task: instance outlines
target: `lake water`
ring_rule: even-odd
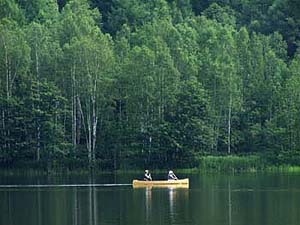
[[[160,188],[142,188],[134,189],[130,184],[133,179],[141,177],[137,174],[127,174],[123,175],[105,174],[102,175],[34,176],[14,175],[0,175],[0,225],[144,225],[165,225],[169,224],[184,225],[300,225],[300,174],[240,174],[236,175],[194,174],[178,174],[180,178],[190,177],[190,189]],[[76,184],[89,184],[87,183],[102,184],[124,184],[124,186],[98,186],[94,187],[76,186]],[[160,174],[151,174],[158,179],[163,179],[166,175]],[[54,185],[75,184],[75,186],[56,186]]]

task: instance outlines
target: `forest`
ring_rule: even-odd
[[[300,1],[292,0],[97,0],[0,0],[0,167],[18,167],[25,166],[80,168],[94,167],[101,169],[145,168],[191,168],[197,166],[200,158],[208,156],[245,155],[259,155],[274,164],[300,165]]]

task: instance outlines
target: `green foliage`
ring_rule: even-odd
[[[68,143],[64,142],[63,124],[61,123],[63,118],[63,114],[69,112],[65,112],[64,105],[66,103],[66,99],[62,97],[58,88],[54,85],[46,81],[34,81],[30,84],[31,86],[31,94],[28,99],[24,100],[30,108],[26,110],[30,113],[31,122],[36,129],[37,125],[40,125],[41,129],[41,143],[43,151],[42,157],[48,160],[52,160],[55,158],[59,158],[69,153],[70,147],[68,147]],[[36,144],[33,140],[33,145],[36,146]]]
[[[299,122],[300,104],[300,62],[297,52],[299,37],[299,4],[292,0],[280,1],[168,0],[115,0],[111,1],[88,0],[52,1],[42,0],[0,0],[0,162],[12,165],[35,162],[43,167],[62,166],[73,168],[89,166],[104,169],[133,168],[194,167],[200,162],[202,168],[213,168],[219,170],[250,170],[271,164],[299,166],[300,127]],[[226,153],[260,153],[261,157],[241,157],[232,155],[227,157],[198,157],[204,155]]]
[[[170,125],[169,136],[171,143],[167,144],[172,148],[171,149],[183,152],[184,155],[187,154],[199,152],[204,152],[209,148],[212,143],[212,128],[210,122],[209,99],[202,86],[197,80],[197,79],[193,77],[183,82],[178,93],[176,97],[177,100],[175,104],[174,109],[167,114],[167,121]]]
[[[58,6],[56,0],[14,0],[20,7],[23,11],[25,15],[28,22],[37,21],[41,22],[39,23],[43,23],[49,20],[53,20],[57,14],[58,12]]]
[[[222,7],[215,3],[212,3],[203,13],[203,15],[210,19],[215,20],[219,23],[226,25],[226,24],[229,25],[235,26],[236,24],[236,22],[235,11],[230,8],[231,7],[225,6],[227,7]]]
[[[73,38],[83,36],[87,36],[91,35],[92,36],[100,30],[96,25],[96,21],[100,19],[100,12],[96,9],[91,10],[89,5],[86,0],[72,0],[64,7],[60,15],[60,20],[58,26],[58,33],[61,46],[65,44],[69,44]]]
[[[1,0],[0,3],[0,19],[7,18],[17,21],[19,24],[23,24],[25,22],[25,18],[23,13],[18,4],[13,0]]]
[[[51,160],[55,158],[59,158],[63,155],[67,155],[68,151],[67,144],[64,139],[62,123],[65,99],[59,94],[59,90],[53,84],[45,82],[39,83],[35,81],[31,83],[27,81],[18,87],[23,89],[17,95],[8,99],[2,98],[1,101],[1,110],[6,116],[3,122],[1,131],[5,135],[2,135],[1,140],[3,152],[1,153],[6,155],[5,159],[8,162],[12,162],[22,160],[29,161],[35,159],[35,152],[37,144],[35,139],[37,124],[40,124],[41,130],[41,143],[43,151],[42,155],[42,159],[46,160]],[[36,108],[38,104],[40,108]]]

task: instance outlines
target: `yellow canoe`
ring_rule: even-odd
[[[161,180],[149,181],[137,180],[133,180],[133,184],[132,182],[134,188],[139,187],[147,187],[151,186],[158,187],[172,187],[185,188],[189,188],[189,180],[187,177],[186,179],[172,180]]]

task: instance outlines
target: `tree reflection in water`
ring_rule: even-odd
[[[232,225],[232,208],[231,193],[231,184],[229,179],[228,184],[228,213],[229,225]]]

